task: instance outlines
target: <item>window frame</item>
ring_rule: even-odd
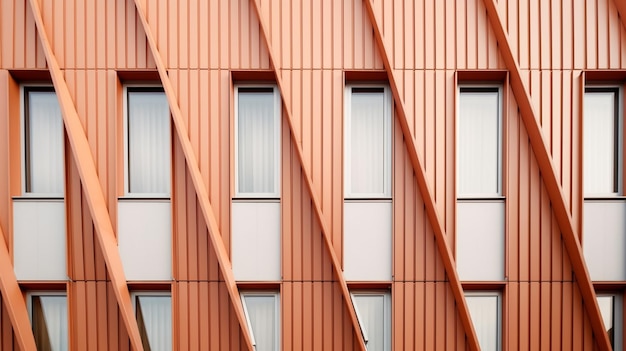
[[[582,164],[583,169],[582,176],[582,190],[584,199],[620,198],[624,196],[623,168],[624,160],[623,142],[624,136],[623,97],[624,92],[623,85],[619,84],[585,84],[583,92],[583,107],[581,112],[582,118],[581,124],[582,146]],[[592,93],[595,92],[613,93],[615,97],[615,103],[617,106],[613,105],[614,115],[614,128],[613,135],[615,142],[613,146],[614,154],[614,170],[613,179],[615,191],[606,193],[586,193],[584,186],[585,161],[584,156],[585,115],[584,111],[585,97],[587,93]]]
[[[344,150],[343,154],[344,158],[343,166],[344,196],[344,200],[358,200],[371,199],[390,200],[392,197],[393,185],[392,178],[393,174],[392,170],[393,164],[392,158],[393,154],[393,101],[388,84],[380,83],[346,83],[344,90],[344,117],[343,126],[344,130],[343,135],[344,139],[343,144]],[[351,145],[352,137],[351,133],[352,115],[352,97],[354,88],[359,89],[382,89],[383,97],[384,128],[386,129],[384,136],[384,149],[384,172],[383,176],[384,192],[364,193],[356,193],[351,191],[351,178],[352,174],[351,165]]]
[[[65,128],[60,103],[59,104],[60,114],[62,126],[62,132],[60,136],[63,150],[63,192],[59,193],[45,193],[28,191],[29,174],[30,162],[30,158],[28,150],[30,137],[27,129],[30,122],[27,122],[27,118],[30,119],[29,96],[29,92],[50,92],[57,96],[53,85],[49,83],[38,84],[32,83],[20,84],[20,143],[21,183],[21,197],[55,199],[61,199],[65,197],[65,181],[67,176],[65,170],[65,154],[66,150],[65,143]]]
[[[240,291],[240,298],[243,308],[247,326],[250,334],[253,347],[256,351],[256,340],[250,319],[247,305],[245,300],[245,296],[267,297],[268,296],[274,297],[275,305],[274,311],[276,318],[275,332],[274,337],[276,341],[276,349],[273,351],[278,351],[281,349],[280,330],[281,332],[280,303],[280,291],[249,290]]]
[[[70,328],[71,321],[70,320],[69,301],[67,291],[55,290],[34,290],[26,292],[26,305],[29,319],[33,333],[35,332],[33,322],[33,297],[52,296],[60,296],[65,297],[66,301],[66,314],[67,320],[66,331],[67,335],[68,349],[71,350]]]
[[[455,183],[457,200],[474,200],[478,199],[485,200],[500,200],[505,198],[504,193],[504,127],[503,88],[502,84],[496,83],[494,84],[488,83],[482,84],[459,84],[457,87],[456,103],[455,140],[455,175],[456,179]],[[497,93],[498,110],[497,123],[498,132],[497,141],[497,193],[462,193],[459,191],[460,187],[459,182],[461,178],[460,173],[460,154],[459,150],[460,144],[459,140],[460,136],[461,99],[461,95],[464,91],[477,93],[484,92],[493,92]]]
[[[161,291],[147,290],[145,291],[141,290],[138,290],[130,292],[132,306],[134,314],[136,321],[138,317],[137,312],[137,299],[142,296],[163,297],[169,297],[170,299],[171,319],[172,329],[174,326],[174,315],[172,295],[170,291]],[[174,333],[173,328],[171,331],[172,342],[174,342]],[[150,340],[148,340],[149,345]]]
[[[170,193],[142,193],[130,191],[130,179],[129,134],[129,92],[162,92],[167,100],[163,87],[159,84],[125,84],[123,87],[123,151],[124,158],[123,173],[124,185],[123,198],[128,199],[170,199],[173,187],[173,171],[172,162],[173,158],[172,139],[172,123],[171,112],[168,101],[168,131],[169,136],[168,141],[170,153],[170,168],[169,166],[170,189]]]
[[[609,291],[605,292],[596,292],[596,299],[603,297],[609,297],[613,298],[613,333],[613,338],[612,342],[613,350],[621,350],[624,345],[624,335],[621,334],[624,328],[624,305],[623,292],[614,292]],[[602,310],[600,309],[601,314],[601,318],[604,319],[604,316],[602,314]],[[604,327],[606,328],[606,324]]]
[[[384,338],[383,343],[384,347],[384,351],[390,351],[392,343],[392,336],[391,332],[392,328],[393,315],[391,296],[391,292],[387,290],[351,289],[350,294],[352,304],[354,308],[362,335],[367,349],[367,345],[369,341],[369,336],[367,331],[364,327],[364,321],[355,298],[358,296],[383,296],[383,311],[385,314],[383,317]]]
[[[497,329],[496,333],[497,337],[497,351],[503,351],[503,337],[502,333],[503,329],[502,325],[503,321],[503,292],[499,290],[465,290],[464,293],[464,299],[467,299],[467,297],[497,297]],[[470,314],[470,318],[473,325],[475,330],[476,328],[475,323],[471,316],[471,312],[468,307],[468,311]]]
[[[281,160],[282,118],[282,108],[280,92],[276,84],[262,83],[263,84],[243,83],[234,84],[234,123],[233,127],[234,153],[234,199],[279,199],[281,195],[281,172],[282,164]],[[257,89],[264,90],[272,89],[274,108],[274,114],[273,118],[274,124],[274,132],[276,137],[274,141],[274,157],[275,161],[274,170],[275,174],[274,185],[275,191],[260,193],[239,191],[239,97],[240,89],[249,90]]]

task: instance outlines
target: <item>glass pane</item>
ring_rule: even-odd
[[[611,194],[617,192],[617,161],[615,131],[616,133],[615,96],[615,91],[596,91],[585,93],[584,106],[584,119],[583,123],[584,139],[584,194]]]
[[[25,123],[26,137],[26,192],[44,194],[63,194],[64,188],[63,122],[56,94],[51,91],[28,91],[28,112]]]
[[[365,194],[363,195],[373,194],[386,195],[388,191],[387,186],[389,182],[388,177],[387,151],[389,139],[389,132],[385,118],[384,107],[384,92],[353,92],[351,98],[351,114],[349,124],[350,141],[348,158],[350,175],[350,188],[347,192],[351,195]]]
[[[63,351],[68,350],[68,332],[67,301],[65,296],[32,296],[32,321],[36,344],[39,351]]]
[[[278,349],[278,339],[277,341],[278,330],[277,300],[275,295],[244,295],[244,299],[252,331],[256,345],[256,351],[273,351]]]
[[[500,196],[500,133],[499,108],[499,97],[497,91],[466,92],[462,91],[459,98],[458,145],[457,144],[458,157],[458,195],[463,196]]]
[[[165,351],[172,350],[172,319],[171,296],[146,295],[144,296],[138,296],[136,302],[137,316],[139,327],[142,337],[145,351]]]
[[[482,351],[495,351],[499,350],[499,325],[500,321],[499,316],[499,297],[495,295],[467,295],[466,299],[473,324],[476,331],[480,346]]]
[[[170,138],[170,124],[169,109],[165,93],[157,91],[128,91],[128,159],[129,193],[170,194],[170,167],[171,161]]]
[[[614,309],[614,296],[598,296],[597,299],[605,327],[610,341],[613,346],[614,344]]]
[[[248,92],[240,91],[238,95],[237,156],[238,193],[250,193],[273,194],[277,193],[278,161],[277,152],[278,138],[274,107],[274,91],[261,91]]]
[[[385,310],[385,295],[381,294],[355,294],[353,297],[358,310],[361,326],[364,335],[367,339],[367,351],[383,351],[389,349],[389,337],[386,333],[386,324],[389,320],[388,311]]]

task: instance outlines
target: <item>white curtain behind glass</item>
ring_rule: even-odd
[[[238,193],[253,194],[277,194],[277,164],[278,160],[277,153],[277,130],[274,106],[274,95],[272,91],[257,91],[251,92],[239,91],[238,97],[237,136],[237,165]]]
[[[30,160],[27,166],[27,177],[26,192],[41,194],[63,194],[64,188],[63,123],[58,100],[54,92],[40,91],[28,91],[28,100],[28,138],[27,153]]]
[[[615,168],[616,164],[615,145],[615,96],[614,92],[586,92],[584,99],[583,137],[584,167],[584,194],[610,194],[616,192],[615,186]]]
[[[171,296],[153,296],[145,295],[137,297],[137,313],[141,313],[143,320],[151,351],[168,351],[172,349],[172,317]]]
[[[499,305],[499,296],[488,296],[471,295],[466,296],[466,300],[470,314],[478,339],[482,351],[499,351],[499,317],[498,313]]]
[[[348,160],[350,174],[348,196],[361,194],[365,196],[388,195],[387,185],[389,181],[388,163],[386,159],[388,157],[389,129],[384,110],[384,92],[365,92],[351,93],[351,107],[349,125],[350,140]]]
[[[128,192],[133,194],[142,193],[169,195],[170,191],[170,167],[171,161],[170,138],[170,121],[168,104],[164,93],[156,91],[128,91],[128,167],[129,187]]]
[[[50,343],[53,351],[63,351],[68,350],[68,327],[67,304],[67,300],[65,296],[40,296],[39,298],[41,302]]]
[[[256,345],[256,351],[274,351],[278,349],[277,330],[278,318],[276,305],[277,301],[276,296],[272,295],[243,295],[249,320]]]
[[[499,111],[499,101],[498,92],[465,92],[461,91],[459,101],[459,116],[457,133],[458,137],[458,187],[457,191],[460,196],[496,196],[500,195],[499,175],[500,171],[500,154],[499,136],[500,132]]]
[[[385,321],[387,318],[385,308],[385,295],[363,294],[355,295],[353,297],[358,309],[362,329],[364,329],[364,336],[367,336],[367,351],[382,351],[387,350],[388,338],[385,334]]]

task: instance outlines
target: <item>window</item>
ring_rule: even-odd
[[[352,298],[366,346],[368,351],[386,351],[391,350],[391,298],[389,292],[352,292]]]
[[[278,198],[280,193],[280,97],[276,87],[272,86],[253,87],[249,86],[238,86],[235,90],[235,174],[236,197],[271,198]]]
[[[63,121],[57,97],[52,87],[38,87],[24,86],[23,91],[24,107],[23,130],[24,139],[23,144],[23,168],[24,180],[23,190],[25,195],[50,196],[62,197],[64,190],[64,152]]]
[[[387,86],[364,86],[356,85],[346,87],[346,94],[345,143],[344,147],[345,153],[345,198],[391,198],[391,100]]]
[[[242,301],[249,328],[251,332],[254,346],[256,351],[275,351],[279,350],[279,294],[275,292],[243,292],[241,296]]]
[[[127,116],[126,121],[126,195],[169,197],[171,184],[171,151],[170,118],[168,102],[161,87],[126,87]]]
[[[607,331],[613,350],[622,350],[623,338],[622,332],[623,328],[622,307],[622,300],[620,294],[598,294],[597,299],[605,327]]]
[[[31,321],[36,344],[38,350],[46,350],[61,351],[68,350],[68,324],[67,301],[65,293],[59,293],[55,292],[45,293],[33,293],[29,294],[29,305]]]
[[[173,341],[172,340],[172,316],[171,297],[169,294],[144,292],[142,293],[133,294],[138,325],[140,332],[144,349],[154,351],[163,351],[172,350]]]
[[[457,135],[458,139],[457,146],[457,193],[460,198],[477,198],[500,197],[502,193],[502,158],[501,154],[502,140],[502,129],[500,87],[461,87],[459,97]]]
[[[481,350],[486,351],[497,351],[501,350],[501,296],[499,292],[467,292],[465,297],[473,324],[476,332]]]
[[[622,169],[621,161],[621,123],[619,103],[619,97],[620,89],[616,87],[586,87],[584,98],[583,125],[584,189],[585,196],[612,196],[619,195],[622,191],[620,182]]]

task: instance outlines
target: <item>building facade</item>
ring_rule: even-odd
[[[491,0],[444,1],[368,0],[106,0],[2,0],[0,10],[0,350],[624,350],[624,293],[626,286],[626,208],[624,166],[624,101],[626,74],[626,2],[615,0],[537,1]]]

